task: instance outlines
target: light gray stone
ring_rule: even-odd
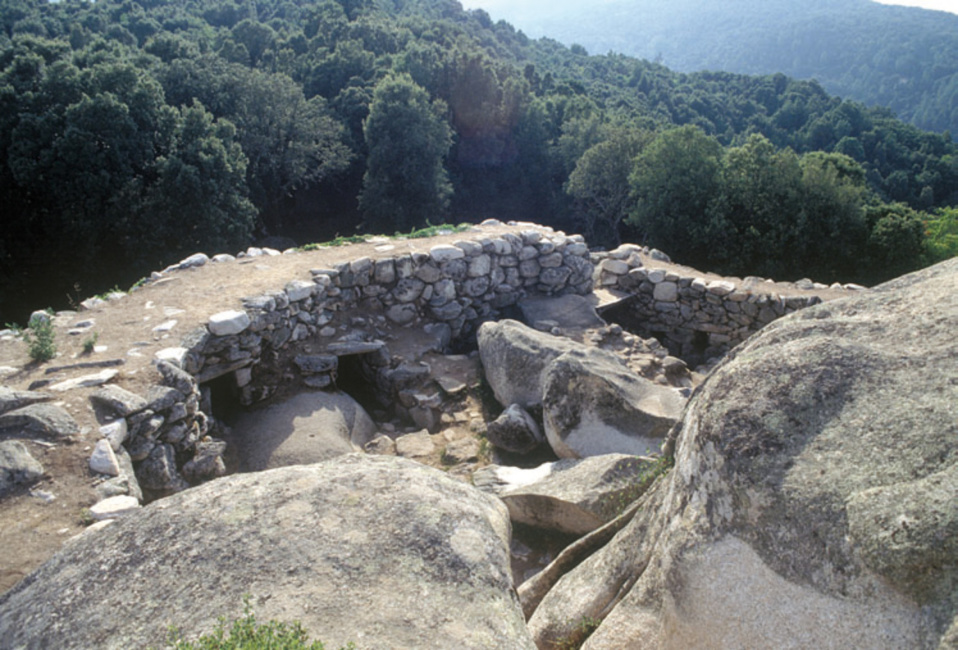
[[[601,271],[619,276],[629,273],[630,269],[629,265],[624,261],[617,259],[607,258],[600,263],[599,267]]]
[[[440,264],[451,261],[465,258],[466,254],[462,249],[451,245],[438,245],[430,248],[430,255],[432,259],[436,264]]]
[[[526,470],[499,468],[498,477],[502,482],[497,492],[509,509],[512,522],[572,535],[583,535],[593,531],[614,518],[643,493],[646,482],[643,477],[655,466],[655,460],[620,454],[611,454],[580,460],[562,460]]]
[[[0,386],[0,415],[9,411],[15,410],[33,404],[50,401],[54,396],[41,392],[16,390],[5,386]]]
[[[222,478],[130,514],[92,536],[80,538],[10,592],[0,596],[0,636],[9,647],[28,647],[41,637],[47,647],[121,649],[164,645],[172,625],[188,639],[211,632],[220,616],[230,620],[243,617],[243,594],[251,594],[257,620],[297,621],[333,649],[354,641],[362,648],[533,649],[512,585],[509,557],[510,528],[506,508],[497,500],[434,470],[396,457],[350,455],[334,462]]]
[[[366,453],[377,455],[381,455],[396,456],[397,454],[395,441],[391,438],[385,435],[378,435],[363,446]]]
[[[478,346],[486,378],[500,404],[507,406],[515,404],[527,409],[541,405],[543,390],[542,386],[545,374],[550,364],[562,354],[581,346],[570,340],[543,333],[513,320],[483,323],[478,332]]]
[[[37,403],[0,415],[0,433],[7,435],[14,435],[27,438],[38,437],[55,440],[72,438],[80,433],[80,428],[72,416],[61,407],[53,404]]]
[[[49,386],[48,389],[57,392],[65,392],[79,388],[100,386],[107,383],[115,378],[120,372],[115,369],[104,369],[102,371],[58,382]]]
[[[102,500],[91,506],[89,510],[93,519],[97,521],[103,521],[111,519],[117,519],[129,515],[140,508],[140,503],[135,497],[127,495],[125,496],[121,495],[112,497]]]
[[[36,461],[22,442],[18,441],[5,440],[0,442],[0,495],[17,486],[24,486],[32,484],[41,479],[44,473],[43,465]]]
[[[197,253],[181,261],[177,266],[181,271],[189,268],[200,267],[208,263],[211,259],[205,254],[201,253]]]
[[[707,290],[710,294],[721,297],[731,294],[736,289],[733,282],[721,280],[717,280],[707,284]]]
[[[128,424],[125,418],[121,418],[100,427],[100,433],[110,444],[114,452],[118,451],[129,438],[129,431]]]
[[[115,477],[120,474],[120,470],[118,462],[109,440],[101,439],[96,444],[89,460],[89,465],[91,470],[96,473]]]
[[[673,282],[663,282],[656,285],[654,290],[653,297],[655,301],[670,302],[676,302],[679,297],[679,292],[678,285]]]
[[[251,323],[249,315],[245,311],[233,310],[218,313],[210,317],[208,324],[209,331],[213,334],[219,336],[228,336],[242,333]]]
[[[674,441],[675,467],[644,496],[634,519],[607,546],[562,577],[542,601],[528,624],[541,648],[565,636],[576,621],[595,614],[605,619],[584,645],[586,650],[613,647],[825,647],[952,648],[958,626],[954,589],[958,575],[955,503],[958,448],[958,342],[953,335],[958,318],[958,260],[953,260],[850,297],[805,309],[768,325],[716,368],[690,403]]]
[[[118,386],[110,385],[99,388],[91,394],[90,400],[122,418],[141,411],[147,408],[148,404],[144,398]]]
[[[311,297],[316,293],[317,287],[316,283],[311,281],[295,280],[286,284],[285,291],[291,302],[301,301]]]
[[[543,418],[546,438],[559,458],[578,458],[615,453],[646,455],[657,452],[665,440],[665,436],[681,415],[685,400],[673,389],[658,385],[630,371],[614,354],[597,349],[585,351],[576,350],[566,353],[550,364],[543,382]]]
[[[433,437],[425,430],[418,432],[399,436],[396,440],[396,454],[402,457],[420,461],[426,461],[431,460],[437,454],[437,449]]]
[[[181,368],[185,365],[186,358],[190,351],[182,347],[171,347],[169,348],[165,348],[155,353],[154,358],[158,361],[163,361],[171,363]]]

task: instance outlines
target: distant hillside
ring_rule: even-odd
[[[800,79],[817,79],[828,92],[869,105],[890,107],[903,119],[923,128],[958,135],[958,15],[921,9],[883,5],[864,0],[675,0],[665,3],[654,0],[601,0],[596,3],[528,1],[490,5],[493,17],[507,20],[531,36],[547,36],[568,44],[577,43],[596,55],[614,51],[659,62],[677,71],[718,70],[749,74],[782,73]]]

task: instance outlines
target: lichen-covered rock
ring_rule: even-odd
[[[546,372],[551,363],[565,352],[584,347],[571,340],[539,332],[514,320],[483,323],[478,332],[478,346],[486,378],[500,404],[504,406],[516,404],[526,409],[541,406],[543,381]]]
[[[95,535],[80,538],[0,598],[0,638],[4,647],[123,649],[164,645],[169,627],[174,625],[187,639],[212,631],[219,617],[241,617],[244,594],[250,594],[258,620],[299,621],[316,638],[335,648],[354,641],[360,650],[386,648],[533,649],[512,583],[509,559],[510,524],[503,503],[435,470],[398,458],[356,454],[325,463],[227,477],[174,496],[131,513]]]
[[[148,404],[144,398],[118,386],[109,385],[98,389],[90,396],[91,401],[102,406],[118,416],[123,417],[142,411],[147,408]]]
[[[30,485],[42,478],[44,470],[41,464],[33,458],[24,444],[18,441],[0,441],[0,495],[16,486]]]
[[[546,440],[538,424],[532,416],[517,404],[512,404],[495,420],[487,425],[486,432],[486,438],[495,446],[514,453],[524,454],[532,451]]]
[[[0,436],[13,436],[29,438],[37,437],[54,440],[70,438],[79,434],[80,429],[73,417],[61,407],[54,404],[36,403],[0,415]]]
[[[544,599],[529,623],[540,647],[569,633],[571,624],[587,616],[605,617],[583,648],[636,647],[811,647],[954,648],[958,557],[956,547],[958,436],[958,260],[953,260],[849,298],[807,309],[775,322],[737,350],[715,370],[691,402],[675,438],[675,468],[647,494],[635,519],[610,544],[566,574]]]
[[[615,453],[638,455],[657,453],[670,429],[681,415],[685,401],[676,390],[655,384],[629,370],[616,355],[599,349],[571,351],[557,358],[548,368],[543,385],[543,418],[546,438],[559,458],[580,458]]]
[[[512,521],[542,529],[575,535],[583,535],[593,531],[614,518],[642,493],[645,482],[642,475],[652,471],[655,460],[622,454],[610,454],[581,460],[566,459],[529,469],[494,467],[483,470],[483,475],[474,483],[489,486],[507,505]],[[490,487],[492,481],[498,484]]]
[[[5,386],[0,386],[0,414],[4,413],[34,404],[48,401],[54,398],[51,394],[39,392],[15,390]]]

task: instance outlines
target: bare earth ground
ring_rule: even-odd
[[[206,323],[211,315],[229,309],[241,309],[241,298],[283,288],[288,281],[311,278],[310,269],[322,268],[368,256],[376,258],[428,251],[434,245],[529,229],[529,223],[517,226],[500,225],[425,239],[385,241],[381,238],[362,243],[279,256],[247,258],[174,272],[121,298],[89,311],[60,314],[55,320],[58,357],[40,365],[30,362],[25,342],[9,337],[0,340],[0,384],[23,390],[38,380],[60,381],[97,372],[98,368],[67,369],[47,374],[48,369],[84,362],[125,360],[113,383],[140,395],[160,377],[150,363],[157,351],[178,345],[183,336]],[[81,388],[58,394],[56,402],[71,413],[83,432],[72,442],[42,443],[25,441],[32,455],[45,467],[45,478],[29,490],[24,489],[0,499],[0,594],[10,588],[85,528],[82,511],[96,502],[95,476],[89,469],[88,458],[99,436],[99,426],[88,399],[93,389]],[[449,441],[468,434],[468,420],[480,414],[481,404],[470,398],[462,402],[463,417],[448,424],[443,434]],[[91,332],[98,333],[97,345],[106,348],[89,355],[83,353],[83,344],[88,335],[67,335],[72,324],[89,319],[96,320]],[[685,275],[721,279],[682,267],[648,260],[647,267],[674,269]],[[168,333],[153,332],[158,325],[176,320]],[[785,285],[778,290],[787,295],[807,294]],[[840,296],[841,292],[815,291],[825,299]],[[430,464],[442,462],[437,456]]]

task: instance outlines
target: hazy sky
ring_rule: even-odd
[[[890,4],[923,7],[929,9],[934,9],[958,14],[958,0],[874,0],[883,4]],[[514,5],[518,2],[524,4],[531,0],[459,0],[466,9],[482,8],[491,13],[493,18],[497,18],[495,12],[504,7]],[[537,2],[541,4],[541,0],[532,0]]]
[[[950,12],[958,15],[958,0],[874,0],[883,4],[888,4],[923,7],[924,8]]]

